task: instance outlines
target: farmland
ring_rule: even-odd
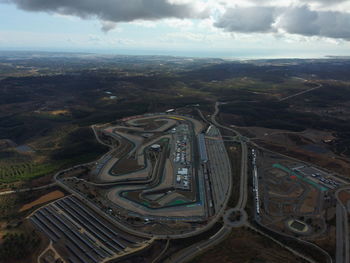
[[[6,162],[6,164],[0,162],[0,184],[7,184],[17,182],[17,181],[28,180],[48,174],[52,173],[60,167],[59,163],[47,164],[38,164],[27,162],[29,163],[21,163],[19,164],[15,162],[11,164],[11,163]]]

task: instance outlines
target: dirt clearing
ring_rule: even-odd
[[[40,197],[32,202],[26,204],[21,207],[19,211],[20,212],[26,211],[38,205],[64,197],[65,195],[63,192],[56,190]]]

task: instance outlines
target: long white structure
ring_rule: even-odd
[[[258,216],[260,213],[260,204],[259,187],[258,176],[256,162],[256,153],[254,149],[252,149],[252,153],[253,159],[252,161],[253,165],[253,183],[254,191],[253,189],[255,196],[255,200],[256,212]]]

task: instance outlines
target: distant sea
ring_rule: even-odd
[[[265,51],[257,50],[255,51],[250,49],[248,50],[235,50],[229,51],[227,50],[223,51],[217,50],[213,51],[197,50],[196,51],[190,50],[131,50],[121,49],[119,50],[91,50],[92,53],[105,54],[133,55],[148,56],[148,55],[167,56],[187,57],[204,58],[214,58],[237,59],[264,59],[287,58],[324,58],[326,54],[299,53],[291,54],[290,52],[286,52],[271,50],[263,50]]]
[[[105,49],[101,50],[97,49],[73,49],[51,48],[26,48],[28,49],[1,48],[0,51],[18,51],[41,52],[61,52],[84,53],[119,55],[153,56],[151,55],[160,56],[192,57],[197,58],[213,58],[236,59],[244,60],[245,59],[266,59],[289,58],[314,58],[341,57],[345,54],[338,54],[336,51],[327,53],[318,51],[310,52],[303,51],[279,50],[272,49],[260,50],[247,49],[217,50],[213,49],[208,51],[209,50],[171,50],[163,49],[155,50],[151,49],[147,50],[141,49]]]

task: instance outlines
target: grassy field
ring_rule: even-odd
[[[43,137],[35,138],[29,144],[35,151],[31,153],[19,153],[14,148],[10,148],[0,151],[0,188],[6,188],[10,184],[29,181],[33,179],[47,175],[52,175],[59,170],[65,168],[79,164],[90,162],[96,159],[108,150],[96,141],[95,137],[91,128],[87,127],[80,128],[72,125],[68,125],[59,129],[57,129]]]
[[[52,173],[56,170],[61,166],[61,162],[56,162],[45,164],[37,164],[29,162],[19,163],[2,162],[0,165],[0,183],[6,184],[13,183],[17,181],[26,180]]]
[[[233,184],[232,189],[231,196],[228,202],[228,206],[231,207],[235,207],[236,204],[239,199],[239,189],[240,181],[241,161],[241,147],[239,144],[232,142],[226,142],[225,145],[230,159],[232,171],[232,180]]]
[[[244,77],[242,78],[236,78],[228,79],[221,81],[207,82],[202,84],[202,90],[212,94],[220,96],[224,93],[227,97],[223,99],[229,100],[246,99],[246,97],[250,97],[251,99],[255,99],[259,97],[261,99],[261,95],[266,96],[277,97],[281,97],[298,92],[304,90],[309,89],[302,80],[290,78],[290,79],[287,78],[283,81],[276,83],[261,80],[249,77]],[[245,92],[241,95],[240,92]]]
[[[0,197],[0,226],[1,224],[1,220],[13,215],[17,212],[17,207],[20,200],[19,196],[15,195],[6,195]]]

